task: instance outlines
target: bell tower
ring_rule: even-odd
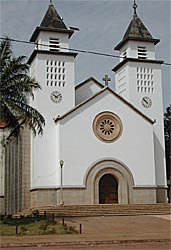
[[[35,92],[34,99],[31,104],[34,107],[45,117],[45,127],[43,136],[41,137],[32,138],[31,145],[32,150],[31,154],[32,168],[32,173],[31,182],[32,188],[38,187],[52,187],[57,186],[59,177],[56,170],[58,161],[59,149],[57,142],[57,137],[56,126],[53,119],[59,115],[59,116],[72,109],[75,105],[75,91],[74,60],[78,53],[70,52],[69,47],[69,40],[73,34],[76,28],[71,28],[67,26],[55,8],[52,0],[51,0],[46,13],[39,27],[36,27],[31,37],[30,41],[35,43],[35,48],[28,61],[30,65],[30,73],[39,83],[42,90]]]
[[[69,51],[69,40],[73,34],[74,30],[66,26],[63,20],[58,13],[55,8],[51,0],[48,9],[39,27],[36,27],[31,37],[30,41],[35,43],[35,49],[30,57],[29,61],[30,67],[31,75],[34,76],[41,86],[43,91],[36,93],[36,100],[38,97],[38,103],[37,101],[36,106],[41,113],[46,117],[53,118],[54,116],[62,114],[75,106],[74,80],[74,59],[78,54]]]
[[[137,4],[134,0],[133,8],[134,10],[133,17],[124,35],[122,40],[114,49],[118,50],[121,58],[119,63],[113,70],[115,73],[115,85],[117,93],[125,98],[143,113],[155,121],[154,128],[154,149],[156,173],[157,198],[158,202],[165,202],[166,196],[166,179],[165,158],[164,139],[163,116],[162,86],[161,66],[163,61],[155,59],[155,47],[159,42],[160,40],[154,38],[137,15]]]

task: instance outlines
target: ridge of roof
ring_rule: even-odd
[[[117,97],[118,98],[123,102],[130,107],[136,112],[139,114],[145,119],[149,122],[153,124],[155,123],[155,120],[153,120],[147,116],[138,109],[131,103],[122,97],[107,86],[105,87],[94,95],[89,98],[85,100],[81,103],[70,110],[61,116],[57,116],[54,120],[55,123],[64,118],[75,111],[76,110],[83,106],[87,103],[89,102],[96,97],[107,90]]]
[[[101,87],[104,88],[104,85],[97,80],[93,77],[90,77],[88,78],[82,82],[78,83],[75,87],[75,89],[76,89],[82,86],[88,82],[91,81],[93,81]]]

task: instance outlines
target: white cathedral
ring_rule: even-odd
[[[69,50],[69,41],[75,30],[67,26],[56,10],[51,1],[48,9],[39,27],[36,28],[31,37],[30,41],[37,44],[28,61],[30,65],[30,74],[40,83],[42,90],[35,93],[35,97],[31,104],[45,117],[46,123],[43,136],[34,137],[24,131],[17,146],[18,153],[22,158],[22,163],[18,158],[18,164],[10,164],[10,156],[16,147],[10,145],[6,146],[6,168],[12,175],[5,174],[5,202],[6,210],[10,212],[17,211],[30,207],[39,207],[48,205],[73,204],[146,204],[165,203],[167,199],[167,191],[164,140],[161,66],[163,62],[155,59],[155,46],[160,40],[153,38],[138,16],[135,3],[133,17],[121,41],[115,48],[119,53],[121,61],[112,69],[115,73],[115,91],[111,90],[107,83],[109,79],[105,76],[106,86],[91,77],[75,86],[74,63],[78,54]]]

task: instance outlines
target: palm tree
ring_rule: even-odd
[[[4,126],[8,130],[9,134],[8,138],[12,136],[17,136],[19,133],[21,128],[26,125],[33,131],[34,135],[43,133],[43,126],[45,125],[45,121],[42,115],[35,109],[28,104],[28,98],[34,97],[33,92],[41,88],[37,81],[28,75],[29,67],[25,62],[26,58],[25,56],[16,57],[13,55],[11,42],[9,38],[7,37],[0,42],[0,121]]]

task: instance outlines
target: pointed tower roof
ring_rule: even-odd
[[[74,31],[66,26],[62,18],[58,13],[54,6],[52,1],[51,0],[47,11],[39,27],[36,27],[35,31],[34,31],[32,36],[30,40],[31,42],[35,42],[36,39],[40,31],[54,32],[67,33],[68,33],[70,38]]]
[[[155,43],[153,44],[157,44],[160,40],[158,39],[154,39],[139,17],[138,16],[136,11],[137,7],[137,5],[134,0],[134,4],[133,6],[134,10],[134,14],[132,19],[124,35],[122,40],[115,48],[115,50],[119,50],[128,40],[145,41]]]
[[[50,2],[48,9],[40,25],[40,27],[52,28],[67,29],[66,25],[65,24],[55,8],[52,2]]]

